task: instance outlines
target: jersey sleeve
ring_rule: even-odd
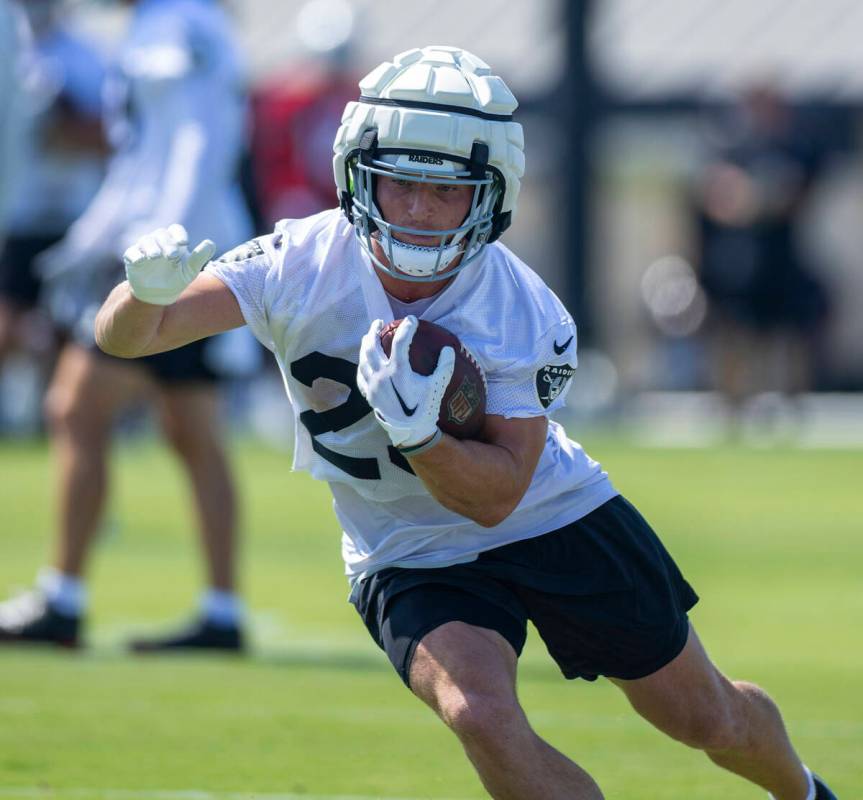
[[[577,365],[577,338],[576,327],[572,319],[566,316],[541,333],[536,342],[523,357],[487,374],[487,413],[512,418],[520,418],[547,415],[562,407]]]
[[[216,277],[229,288],[237,300],[246,323],[259,341],[270,350],[274,350],[273,334],[269,322],[269,309],[274,275],[276,268],[271,235],[253,239],[208,263],[204,270]]]
[[[327,242],[333,221],[341,219],[341,211],[336,210],[300,220],[280,220],[273,233],[253,239],[226,253],[208,264],[205,269],[226,284],[237,299],[246,322],[258,340],[270,350],[277,353],[289,336],[295,322],[302,317],[310,295],[311,287],[318,274],[318,258],[315,254],[322,241]]]

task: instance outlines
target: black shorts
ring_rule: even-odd
[[[102,358],[145,369],[152,379],[162,386],[173,386],[189,383],[201,383],[210,384],[218,382],[221,376],[208,365],[205,352],[208,340],[202,339],[176,349],[131,360],[118,358],[104,353],[94,343],[90,349]]]
[[[534,624],[565,677],[594,680],[600,675],[622,679],[635,679],[649,675],[671,661],[684,647],[688,634],[687,612],[699,600],[650,526],[629,502],[619,495],[586,516],[558,530],[484,552],[474,562],[435,569],[386,568],[357,583],[350,597],[378,645],[385,651],[406,685],[415,649],[425,635],[446,622],[459,621],[496,631],[507,639],[519,656],[524,646],[528,619]]]
[[[34,269],[34,261],[36,256],[59,241],[63,236],[59,234],[48,236],[28,236],[14,235],[9,237],[0,257],[0,296],[20,309],[30,309],[36,305],[41,291],[42,281]]]

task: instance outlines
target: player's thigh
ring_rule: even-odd
[[[91,425],[98,428],[109,425],[115,414],[124,408],[152,396],[154,386],[145,371],[131,362],[107,357],[76,344],[71,343],[64,346],[59,356],[45,400],[47,414],[53,425]]]
[[[220,409],[218,388],[215,383],[205,382],[190,382],[184,383],[159,384],[160,420],[162,430],[167,440],[179,449],[210,446],[220,440]]]
[[[466,733],[489,732],[501,727],[515,715],[521,717],[515,691],[517,656],[511,644],[499,632],[456,621],[441,625],[425,635],[417,646],[410,669],[409,682],[411,690],[426,703],[450,726]]]
[[[436,693],[447,681],[478,691],[488,687],[506,686],[511,693],[514,681],[516,660],[526,642],[527,618],[524,607],[516,595],[501,582],[487,577],[471,563],[432,569],[384,569],[356,583],[350,598],[376,643],[385,653],[405,684],[429,704],[436,708]]]
[[[674,738],[696,747],[710,748],[714,742],[718,748],[722,740],[734,736],[733,730],[738,723],[737,693],[730,682],[711,661],[691,624],[687,641],[683,649],[673,660],[657,671],[645,677],[633,680],[611,679],[626,695],[635,710],[656,727]]]

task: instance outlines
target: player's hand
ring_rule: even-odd
[[[125,251],[123,258],[127,278],[133,295],[140,301],[156,305],[169,305],[175,302],[182,292],[193,280],[215,253],[215,244],[208,239],[201,242],[190,253],[188,249],[188,235],[182,225],[174,224],[166,228],[162,228],[142,237]]]
[[[384,326],[383,320],[376,320],[361,341],[357,382],[360,391],[371,406],[377,419],[397,448],[412,448],[424,442],[436,434],[441,402],[453,373],[455,354],[451,347],[444,347],[441,352],[433,375],[423,376],[412,370],[409,360],[409,346],[418,326],[417,318],[409,315],[398,327],[393,338],[390,357],[386,356],[380,341],[380,333]]]

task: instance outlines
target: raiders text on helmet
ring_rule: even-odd
[[[514,213],[524,167],[522,126],[511,119],[518,102],[501,78],[491,74],[491,68],[471,53],[454,47],[433,46],[407,51],[380,65],[360,82],[361,98],[347,105],[334,144],[334,172],[342,207],[354,226],[360,242],[378,268],[405,280],[434,281],[461,254],[461,262],[447,273],[448,277],[476,259],[486,244],[494,240],[507,228]],[[375,178],[378,174],[421,183],[455,183],[474,187],[471,209],[459,227],[445,232],[401,228],[384,220],[375,202]],[[435,236],[436,246],[422,247],[397,240],[396,233]],[[380,243],[390,265],[377,258],[372,249],[372,236]]]

